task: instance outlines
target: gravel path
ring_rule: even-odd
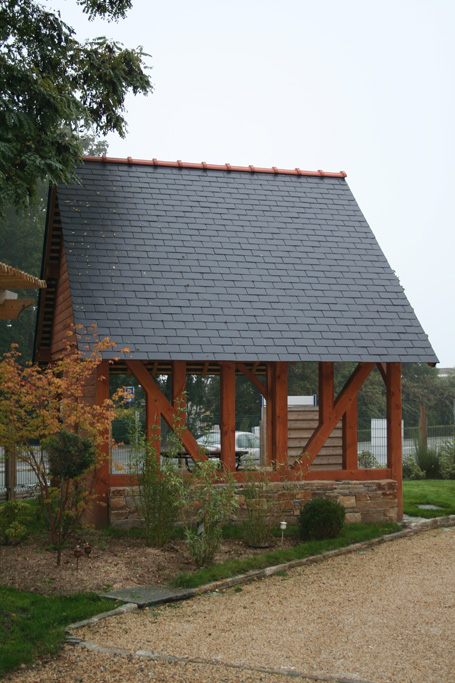
[[[167,662],[152,656],[127,656],[90,652],[68,646],[58,660],[20,672],[9,679],[16,681],[142,681],[151,679],[166,681],[261,681],[272,683],[287,681],[289,677],[259,670],[263,669],[288,675],[305,674],[300,680],[423,683],[455,683],[455,527],[432,530],[356,553],[332,559],[224,592],[207,594],[187,602],[137,612],[99,622],[73,634],[102,646],[112,646],[134,652],[139,650],[198,661],[184,662]]]

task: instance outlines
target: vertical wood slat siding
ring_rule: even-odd
[[[51,346],[51,356],[53,359],[61,355],[65,349],[68,338],[67,333],[74,324],[74,317],[72,307],[70,288],[66,260],[63,246],[61,255],[55,307]]]
[[[288,406],[288,450],[289,464],[292,464],[297,456],[301,454],[303,448],[317,427],[319,422],[319,408],[311,406]],[[329,469],[342,469],[343,463],[343,436],[342,421],[341,419],[328,438],[326,443],[321,449],[310,468],[318,470]]]

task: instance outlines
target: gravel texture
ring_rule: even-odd
[[[142,610],[100,621],[96,625],[73,631],[72,635],[96,644],[94,652],[68,645],[59,659],[16,673],[9,681],[143,681],[152,678],[165,681],[262,681],[273,683],[301,674],[301,680],[352,681],[415,683],[455,682],[455,527],[427,531],[352,554],[330,559],[322,563],[292,570],[287,573],[225,591],[206,594],[187,602]],[[100,648],[121,648],[122,654],[99,652]],[[194,661],[164,661],[161,656],[187,658]]]

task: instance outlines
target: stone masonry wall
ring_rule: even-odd
[[[340,503],[346,508],[346,522],[397,521],[397,486],[394,480],[382,480],[365,482],[339,481],[278,482],[270,484],[266,490],[266,497],[275,501],[276,511],[280,521],[285,519],[289,524],[296,523],[301,507],[311,498],[324,496]],[[111,487],[109,491],[109,519],[112,526],[118,528],[129,528],[142,525],[142,521],[137,510],[138,502],[134,487]],[[242,493],[242,484],[238,484],[239,506],[235,520],[240,522],[246,518],[245,502]]]

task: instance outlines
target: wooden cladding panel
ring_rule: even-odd
[[[62,246],[60,269],[60,275],[58,280],[51,342],[51,357],[55,358],[62,354],[65,349],[68,338],[67,333],[74,323],[69,281],[65,254]]]
[[[288,449],[289,463],[292,464],[297,456],[302,453],[303,448],[316,429],[319,423],[319,408],[311,406],[288,406]],[[334,429],[312,464],[309,470],[336,469],[342,469],[343,461],[343,442],[342,419]]]

